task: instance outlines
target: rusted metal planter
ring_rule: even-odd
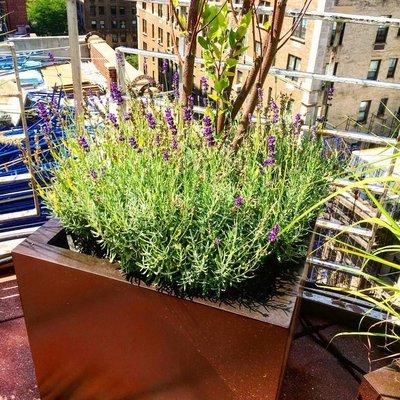
[[[274,304],[284,305],[285,311],[272,307],[253,310],[198,300],[184,300],[152,289],[127,282],[113,264],[54,245],[63,234],[62,228],[57,221],[51,220],[14,250],[13,255],[18,282],[38,384],[42,399],[84,399],[192,400],[274,400],[278,398],[288,354],[298,307],[298,284],[284,296],[272,300]]]

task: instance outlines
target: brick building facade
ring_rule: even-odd
[[[8,14],[5,18],[5,22],[7,26],[8,31],[17,31],[19,26],[25,28],[28,23],[26,7],[26,0],[0,0],[0,11],[1,15]]]
[[[104,37],[108,44],[114,48],[118,46],[122,46],[137,47],[137,30],[136,7],[136,2],[121,0],[84,0],[85,22],[85,32],[97,32]]]

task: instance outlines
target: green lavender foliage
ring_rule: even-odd
[[[315,137],[297,134],[290,115],[282,115],[278,124],[254,123],[247,139],[235,155],[230,151],[229,138],[223,146],[219,137],[215,138],[216,144],[211,147],[204,135],[202,121],[179,122],[180,111],[177,106],[173,112],[177,130],[178,149],[171,149],[172,135],[165,121],[163,109],[133,102],[130,119],[126,121],[120,116],[117,128],[107,119],[95,129],[96,135],[72,133],[53,153],[59,165],[53,170],[54,178],[48,186],[42,188],[41,193],[48,207],[69,231],[83,238],[94,236],[103,247],[109,258],[119,262],[121,269],[156,285],[172,285],[184,291],[217,298],[228,289],[256,276],[266,257],[272,255],[282,262],[299,259],[305,255],[305,239],[313,213],[271,242],[270,232],[276,224],[282,229],[298,215],[327,194],[329,181],[338,170],[338,163],[334,157],[326,158],[323,154],[323,142]],[[273,135],[276,139],[275,164],[263,168],[262,162],[268,158],[268,140]],[[148,111],[155,115],[156,129],[149,128],[146,118]],[[82,136],[87,141],[88,149],[82,147]],[[157,145],[157,134],[161,141]]]

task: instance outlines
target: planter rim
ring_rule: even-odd
[[[27,238],[12,251],[12,255],[19,254],[32,258],[40,258],[42,261],[56,263],[65,267],[74,269],[93,274],[102,276],[122,282],[128,285],[134,285],[149,290],[158,292],[161,295],[177,297],[170,293],[162,291],[155,287],[128,281],[123,277],[116,264],[109,261],[60,247],[49,243],[64,230],[59,220],[55,219],[51,219]],[[304,276],[304,266],[300,271],[298,278],[294,283],[285,282],[282,286],[285,290],[285,294],[272,297],[265,305],[258,305],[251,309],[239,303],[228,304],[223,302],[207,300],[199,298],[178,298],[182,301],[193,302],[256,320],[264,323],[268,323],[285,328],[289,327],[295,312],[297,298],[299,297],[303,286]]]

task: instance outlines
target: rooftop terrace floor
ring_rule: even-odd
[[[350,330],[327,318],[315,317],[310,312],[310,307],[308,303],[303,303],[301,314],[302,323],[299,323],[290,353],[280,400],[355,400],[359,383],[356,379],[361,377],[361,371],[369,371],[368,352],[361,339],[354,337],[343,337],[335,339],[327,349],[326,345],[338,331]],[[33,365],[15,276],[4,277],[0,276],[0,400],[40,400],[36,383]],[[348,360],[343,363],[338,360],[343,356]],[[382,366],[373,364],[373,369]],[[336,356],[331,353],[337,351]]]

